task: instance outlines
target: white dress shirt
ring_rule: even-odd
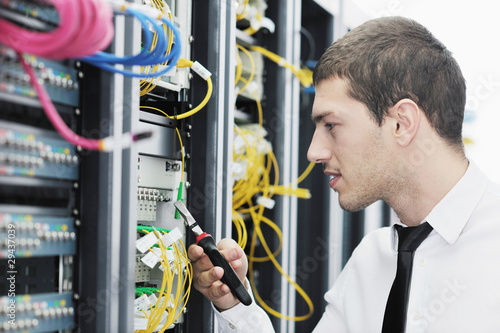
[[[434,229],[415,252],[407,317],[407,333],[500,333],[500,185],[491,183],[480,171],[472,161],[465,174],[447,195],[439,202],[425,219]],[[326,293],[325,298],[328,303],[323,316],[313,332],[318,333],[360,333],[381,332],[386,302],[396,273],[397,253],[397,234],[393,226],[374,230],[363,238],[331,289]],[[230,330],[220,321],[220,332],[272,332],[272,327],[261,326],[254,330],[244,330],[238,322],[246,316],[238,312],[237,317],[226,317],[234,328]],[[217,315],[222,319],[226,312]]]

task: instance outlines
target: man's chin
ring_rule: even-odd
[[[371,204],[371,203],[356,202],[351,200],[342,200],[339,193],[339,204],[342,209],[348,212],[354,213],[362,210]]]

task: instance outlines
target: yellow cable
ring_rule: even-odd
[[[237,21],[244,19],[248,13],[247,11],[247,7],[249,2],[249,0],[245,0],[243,4],[244,6],[242,13],[237,15],[236,18]]]
[[[302,288],[294,281],[293,281],[289,275],[284,272],[281,266],[271,252],[260,229],[259,223],[254,224],[254,232],[252,236],[250,251],[250,257],[253,257],[255,249],[256,238],[258,237],[267,254],[282,276],[285,276],[287,280],[295,289],[308,305],[309,311],[306,315],[298,316],[293,316],[285,315],[273,309],[265,303],[259,294],[255,285],[253,270],[253,265],[254,261],[249,260],[250,281],[255,298],[258,302],[267,312],[276,317],[294,321],[303,321],[311,317],[314,311],[314,307],[312,301]]]
[[[242,77],[239,79],[241,80],[245,83],[243,87],[236,93],[238,95],[242,93],[247,87],[250,82],[252,82],[255,72],[255,63],[252,56],[249,51],[242,46],[237,44],[237,48],[241,50],[248,58],[250,62],[251,68],[250,76],[249,76],[248,80],[245,81],[244,82]]]
[[[243,242],[243,230],[247,230],[241,215],[249,212],[254,225],[254,229],[250,246],[250,254],[248,255],[250,279],[257,300],[262,307],[271,314],[279,318],[297,321],[305,320],[311,316],[314,310],[313,305],[309,297],[298,284],[285,273],[276,259],[282,248],[282,233],[280,228],[271,220],[263,216],[264,206],[253,206],[252,201],[256,194],[269,199],[275,194],[295,195],[301,197],[309,197],[310,195],[307,189],[291,188],[300,183],[312,170],[314,163],[310,164],[306,170],[294,181],[287,186],[279,185],[279,170],[276,158],[272,150],[266,154],[260,153],[257,147],[260,141],[265,141],[263,137],[263,112],[261,104],[256,92],[252,91],[257,105],[259,120],[259,125],[256,133],[235,125],[234,129],[237,135],[241,136],[245,144],[242,152],[233,152],[233,163],[245,163],[247,168],[244,177],[233,184],[233,220],[238,236],[238,243],[240,247]],[[255,287],[253,273],[254,263],[268,261],[270,260],[277,269],[297,291],[307,304],[309,308],[308,314],[301,316],[291,316],[282,314],[265,304]],[[262,222],[271,227],[278,237],[279,241],[278,248],[272,253],[268,246],[261,231]],[[262,257],[255,257],[255,249],[257,236],[268,256]],[[243,77],[239,77],[239,81],[245,82],[244,89],[251,82]],[[274,172],[274,185],[270,183],[272,169]],[[252,57],[248,52],[247,56]]]
[[[179,141],[181,148],[182,163],[181,178],[181,182],[183,182],[184,170],[185,166],[184,153],[184,147],[183,145],[181,136],[179,131],[177,127],[175,128],[178,136]]]
[[[187,112],[181,114],[176,117],[168,115],[167,113],[157,108],[148,106],[140,106],[140,109],[149,109],[154,110],[160,112],[170,119],[184,119],[193,115],[202,109],[208,102],[211,96],[213,87],[212,86],[212,81],[210,77],[207,80],[207,87],[208,85],[207,93],[205,97],[201,103],[198,106],[191,110]]]
[[[241,76],[242,70],[242,61],[240,55],[239,57],[239,52],[240,51],[236,50],[236,57],[237,63],[235,75],[235,84],[236,86],[239,81]]]
[[[141,80],[140,85],[141,89],[140,96],[142,96],[152,91],[157,85],[153,82],[159,79],[159,77],[156,78],[153,77]],[[168,17],[171,22],[173,22],[173,18],[171,12],[165,13],[165,5],[162,1],[158,0],[152,0],[152,6],[157,9],[163,14]],[[165,55],[169,54],[173,45],[173,31],[169,29],[164,23],[163,28],[166,34],[168,28],[168,45],[166,50]],[[141,67],[141,73],[155,73],[159,70],[160,65]],[[156,48],[158,39],[158,35],[155,31],[153,38],[151,47],[150,52],[154,52]],[[163,66],[168,65],[168,62],[161,64]]]
[[[300,82],[304,87],[308,87],[312,85],[312,71],[306,67],[300,68],[287,61],[280,56],[262,47],[258,46],[253,46],[249,49],[259,52],[271,60],[279,65],[284,67],[288,69],[298,78]]]
[[[244,33],[250,36],[254,34],[260,29],[261,25],[260,23],[261,23],[263,17],[261,13],[257,13],[256,16],[256,18],[259,23],[259,27],[258,29],[254,29],[251,24],[248,28],[247,28],[243,30]]]
[[[294,185],[297,185],[305,179],[310,173],[316,164],[315,162],[310,162],[308,166],[304,172],[293,182],[288,186],[290,187]]]

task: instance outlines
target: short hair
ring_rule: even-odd
[[[450,51],[423,26],[412,19],[401,17],[385,17],[368,21],[352,30],[332,44],[321,57],[314,70],[313,81],[315,86],[323,80],[335,77],[345,79],[348,85],[348,94],[353,98],[365,104],[377,123],[381,125],[388,110],[400,100],[406,98],[413,100],[423,111],[432,126],[440,136],[453,147],[463,149],[462,136],[462,126],[464,114],[466,94],[465,80],[458,64]]]

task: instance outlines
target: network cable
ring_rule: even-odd
[[[158,246],[161,252],[158,259],[163,271],[162,285],[158,288],[152,288],[144,287],[136,289],[136,296],[145,295],[158,294],[155,304],[150,304],[148,308],[139,310],[147,320],[147,328],[134,331],[137,333],[142,333],[163,332],[171,326],[180,315],[185,307],[189,298],[192,280],[192,266],[187,256],[187,252],[183,243],[179,240],[180,248],[176,242],[172,243],[172,249],[173,259],[170,259],[167,254],[167,249],[162,239],[162,233],[156,228],[152,228],[152,233],[156,236]],[[144,229],[140,230],[148,235],[150,232]],[[155,253],[150,247],[149,251]],[[175,274],[178,278],[173,278]],[[186,291],[183,295],[184,290]],[[163,320],[165,321],[162,325]]]
[[[244,79],[241,75],[241,60],[239,56],[239,54],[237,58],[238,63],[237,68],[237,74],[238,74],[238,67],[239,69],[239,74],[240,75],[236,75],[237,81],[236,79],[236,84],[240,81],[244,82],[244,86],[240,88],[236,94],[238,95],[242,93],[247,87],[252,80],[253,80],[255,72],[255,61],[254,61],[252,56],[249,51],[242,46],[238,44],[237,43],[237,48],[241,50],[248,57],[251,67],[250,75],[248,79]]]
[[[302,86],[306,87],[306,88],[311,86],[313,82],[312,77],[312,71],[306,67],[301,68],[294,65],[282,57],[260,46],[252,46],[250,49],[261,53],[268,58],[279,65],[290,70],[299,80]]]
[[[54,30],[45,32],[32,31],[19,26],[4,19],[0,19],[0,42],[17,51],[51,59],[79,59],[106,70],[128,76],[145,78],[161,76],[171,70],[176,64],[180,56],[180,33],[171,20],[160,11],[156,9],[128,3],[111,3],[101,0],[85,0],[65,1],[47,0],[58,12],[60,19],[58,26]],[[139,53],[134,55],[121,57],[103,51],[111,42],[114,35],[113,14],[133,16],[139,20],[143,28],[146,47]],[[164,69],[152,73],[146,72],[142,73],[131,70],[119,68],[114,65],[131,66],[149,66],[160,65],[169,63]],[[156,32],[158,38],[154,39],[149,29],[151,25]],[[165,31],[168,27],[169,35]]]
[[[140,86],[141,90],[140,94],[141,96],[145,95],[153,90],[156,86],[156,81],[161,77],[159,76],[155,78],[153,77],[141,80]],[[173,18],[169,7],[166,3],[160,0],[152,0],[151,3],[152,6],[162,12],[162,14],[167,16],[170,21],[173,22]],[[166,63],[150,66],[145,66],[141,67],[141,72],[146,73],[157,73],[160,67],[168,64]],[[170,53],[173,45],[174,37],[172,30],[169,30],[168,39],[168,46],[166,51],[166,55]],[[151,48],[150,47],[149,52],[154,52],[156,48],[158,39],[158,34],[155,32],[153,36],[153,40]]]
[[[170,71],[176,65],[180,55],[180,33],[173,23],[159,11],[152,8],[147,9],[140,6],[125,5],[121,6],[115,6],[115,9],[119,9],[116,14],[126,15],[127,14],[135,17],[142,23],[146,46],[136,55],[122,57],[103,52],[97,52],[96,54],[82,58],[81,60],[92,64],[97,67],[116,73],[132,77],[147,78],[160,76]],[[152,73],[148,72],[136,72],[129,70],[117,68],[113,65],[120,64],[126,66],[151,66],[164,64],[168,63],[164,69]],[[164,24],[168,27],[169,31],[173,33],[176,43],[168,44],[169,39],[164,30]],[[153,46],[153,36],[149,29],[150,26],[154,27],[157,35],[157,43]],[[170,52],[166,51],[171,48]]]
[[[112,136],[101,139],[90,139],[79,136],[70,129],[62,119],[57,111],[44,87],[40,84],[35,72],[31,66],[27,62],[23,55],[18,52],[17,54],[18,58],[27,74],[29,75],[31,83],[36,92],[42,106],[47,116],[55,128],[64,139],[71,143],[84,149],[103,151],[108,152],[113,150],[117,146],[122,149],[130,147],[132,143],[152,136],[151,132],[144,132],[133,134],[129,132],[123,134],[120,140],[117,140]]]
[[[169,115],[164,111],[155,107],[141,105],[140,108],[154,110],[161,113],[170,119],[184,119],[193,115],[200,111],[208,102],[212,94],[213,88],[211,77],[211,73],[207,70],[200,64],[186,59],[181,58],[176,65],[180,68],[191,68],[203,78],[207,83],[207,92],[204,98],[199,105],[187,112],[177,115]]]
[[[273,221],[263,215],[265,208],[272,208],[274,204],[273,195],[291,195],[303,198],[311,198],[308,189],[295,188],[311,171],[315,164],[311,163],[297,179],[286,186],[279,185],[279,168],[270,144],[264,139],[266,132],[263,126],[263,109],[254,88],[250,90],[253,95],[257,104],[258,116],[258,124],[248,126],[234,126],[235,134],[233,149],[233,163],[239,165],[244,170],[244,174],[239,174],[233,185],[233,220],[237,233],[239,246],[247,244],[246,227],[242,216],[249,216],[253,224],[253,230],[248,257],[250,281],[257,301],[271,315],[288,320],[301,321],[310,318],[314,310],[312,302],[305,292],[282,268],[276,258],[282,248],[282,231]],[[271,261],[276,268],[296,290],[306,303],[309,309],[307,314],[299,316],[292,316],[283,314],[267,305],[259,294],[254,281],[254,263]],[[269,226],[276,234],[279,241],[277,249],[273,251],[270,250],[262,232],[262,224]],[[255,257],[255,251],[257,244],[257,238],[268,256],[260,257]],[[239,74],[235,83],[242,81],[246,88],[251,81],[244,78]],[[274,170],[274,184],[271,184],[271,170]],[[241,67],[241,60],[239,60],[236,68]],[[247,53],[252,64],[251,53]]]

